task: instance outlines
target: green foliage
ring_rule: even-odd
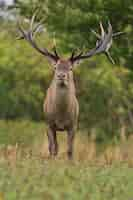
[[[39,143],[39,141],[43,139],[44,135],[45,126],[44,123],[34,123],[28,120],[22,121],[23,120],[12,121],[8,121],[0,120],[0,146],[5,145],[5,146],[19,144],[20,146],[27,147],[32,145],[36,142],[35,141]]]
[[[38,120],[43,117],[42,116],[43,104],[43,100],[46,90],[49,79],[49,73],[48,66],[43,57],[39,56],[31,47],[24,42],[17,41],[16,38],[12,35],[9,36],[7,32],[2,32],[0,35],[1,46],[0,47],[0,72],[1,76],[0,81],[0,106],[1,110],[0,115],[1,118],[6,118],[27,117]],[[14,35],[16,29],[11,31]]]
[[[130,77],[132,73],[128,70],[122,67],[113,66],[103,62],[101,63],[100,59],[96,58],[93,62],[88,64],[87,62],[82,65],[78,70],[79,82],[80,82],[78,90],[78,94],[80,102],[80,109],[81,113],[80,115],[81,127],[85,127],[89,130],[95,127],[97,136],[100,139],[111,137],[114,135],[118,136],[120,134],[120,130],[123,125],[126,125],[127,127],[126,133],[132,133],[132,112],[133,108],[132,103],[132,81]],[[102,64],[102,68],[98,67]],[[100,61],[97,64],[96,60]]]

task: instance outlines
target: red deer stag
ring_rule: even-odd
[[[108,23],[108,29],[106,33],[103,28],[102,23],[100,23],[101,35],[97,34],[95,31],[91,31],[97,36],[98,40],[95,47],[86,53],[81,53],[76,56],[74,51],[69,59],[64,59],[60,58],[55,48],[53,53],[44,48],[39,47],[35,41],[35,36],[37,32],[39,32],[42,27],[40,23],[34,24],[35,18],[34,14],[31,20],[30,27],[28,31],[23,29],[18,22],[18,28],[21,34],[20,39],[25,39],[34,48],[40,53],[48,59],[53,66],[54,70],[54,76],[46,95],[46,98],[44,104],[44,111],[46,119],[48,126],[48,133],[47,131],[49,146],[49,154],[55,156],[58,152],[58,147],[56,135],[56,131],[67,131],[68,148],[67,153],[70,160],[73,154],[73,147],[74,137],[77,126],[78,117],[79,111],[79,107],[75,92],[75,87],[73,77],[73,69],[75,64],[83,59],[87,59],[97,54],[104,53],[106,54],[113,64],[114,62],[110,55],[108,50],[111,46],[113,36],[119,35],[117,33],[113,34],[112,31],[112,27],[110,23]]]

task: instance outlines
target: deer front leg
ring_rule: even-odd
[[[67,139],[68,147],[67,151],[68,159],[72,159],[73,157],[73,149],[74,141],[75,131],[73,130],[69,130],[67,133]]]
[[[49,150],[50,156],[56,156],[58,152],[58,145],[57,141],[56,132],[53,128],[49,127],[47,133],[49,146]]]

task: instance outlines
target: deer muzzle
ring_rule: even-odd
[[[67,74],[62,72],[61,72],[57,74],[57,83],[61,86],[67,86],[68,82]]]

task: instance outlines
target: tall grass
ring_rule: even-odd
[[[31,156],[40,156],[42,159],[49,158],[48,149],[48,143],[46,133],[46,127],[44,123],[37,123],[29,121],[0,121],[0,136],[1,140],[0,141],[0,159],[7,159],[11,160],[11,158],[15,160],[25,156],[29,157]],[[126,137],[122,138],[118,144],[113,144],[103,147],[105,148],[100,148],[98,144],[97,145],[95,141],[95,137],[90,137],[84,132],[81,131],[76,134],[74,149],[74,161],[80,161],[88,163],[95,163],[103,165],[109,165],[115,162],[125,162],[132,166],[133,166],[133,158],[132,154],[133,150],[133,137],[131,136],[127,139]],[[67,147],[67,135],[64,133],[58,133],[57,138],[58,136],[59,150],[59,154],[56,159],[60,159],[65,160],[67,159],[66,153]]]

